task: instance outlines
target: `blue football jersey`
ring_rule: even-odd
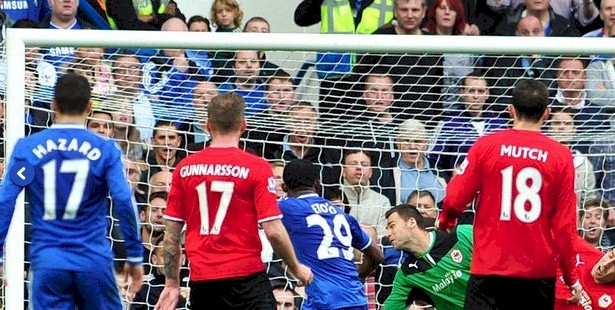
[[[123,236],[126,241],[126,249],[129,262],[138,264],[142,262],[142,246],[138,231],[136,206],[124,172],[121,154],[114,141],[107,139],[87,130],[83,125],[69,124],[57,124],[48,129],[18,141],[11,156],[7,172],[11,174],[16,164],[27,162],[34,171],[34,179],[30,184],[25,186],[29,199],[29,210],[32,222],[29,255],[33,268],[50,268],[62,270],[80,271],[91,270],[93,266],[103,266],[112,262],[111,244],[108,238],[108,226],[109,202],[107,198],[110,192],[114,210],[120,221]],[[16,199],[23,187],[17,184],[7,174],[0,189],[0,252],[4,243],[15,206]]]
[[[4,12],[8,14],[12,21],[17,21],[21,19],[29,19],[33,21],[38,24],[47,15],[51,13],[51,10],[49,6],[48,1],[40,0],[6,0],[1,3],[0,9]]]
[[[75,47],[50,47],[41,49],[42,59],[47,62],[54,66],[58,74],[63,71],[63,67],[70,62],[75,59]],[[67,29],[61,29],[56,26],[52,23],[50,24],[49,29],[54,29],[59,31],[74,30],[83,29],[77,19],[75,22]],[[70,36],[70,31],[65,34]]]
[[[306,287],[307,300],[304,304],[303,309],[333,309],[367,305],[367,297],[354,262],[353,247],[363,251],[368,248],[372,242],[371,238],[361,228],[358,222],[329,201],[313,193],[294,198],[287,198],[279,202],[280,209],[283,214],[282,221],[289,234],[299,261],[311,268],[314,275],[313,283]]]

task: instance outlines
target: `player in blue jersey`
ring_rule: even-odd
[[[124,269],[125,277],[132,277],[131,293],[136,293],[141,286],[143,274],[142,263],[142,245],[138,234],[136,210],[129,186],[124,175],[121,152],[114,142],[90,131],[85,128],[86,113],[91,107],[89,82],[83,77],[75,74],[67,74],[58,79],[51,106],[55,114],[55,124],[40,133],[18,140],[9,162],[8,172],[0,189],[0,258],[14,209],[17,196],[25,187],[29,197],[32,226],[29,252],[31,284],[31,305],[36,309],[123,309],[114,275],[110,242],[107,237],[109,206],[107,195],[111,194],[114,210],[120,221],[123,236],[126,241],[127,263]],[[19,176],[33,176],[29,185],[27,179]]]
[[[299,261],[312,269],[314,279],[311,285],[306,286],[307,299],[302,309],[321,309],[368,310],[368,301],[362,282],[383,260],[382,253],[366,232],[362,230],[358,222],[329,201],[316,194],[315,188],[318,183],[317,171],[312,162],[305,160],[293,160],[286,166],[283,173],[284,189],[289,197],[282,200],[278,204],[283,214],[282,221],[288,232]],[[354,247],[364,253],[363,261],[358,270],[354,262]]]

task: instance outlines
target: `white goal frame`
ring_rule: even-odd
[[[25,92],[25,48],[45,46],[72,47],[82,46],[112,48],[132,47],[137,48],[172,48],[214,50],[218,49],[233,50],[298,51],[312,52],[323,51],[365,52],[430,54],[455,53],[486,54],[500,55],[505,54],[533,54],[578,55],[615,54],[615,38],[572,38],[461,36],[364,35],[298,34],[291,33],[259,34],[253,33],[222,33],[119,31],[88,30],[66,31],[43,29],[8,29],[6,40],[7,80],[5,145],[7,164],[14,146],[18,139],[24,136]],[[24,281],[23,276],[24,254],[24,196],[23,191],[19,196],[7,238],[5,254],[5,276],[7,280],[5,306],[7,310],[23,309],[24,301]]]

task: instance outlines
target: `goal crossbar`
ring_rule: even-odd
[[[212,33],[80,30],[70,32],[46,29],[8,29],[6,41],[7,85],[6,107],[5,156],[9,159],[14,146],[18,139],[24,136],[25,94],[24,82],[25,78],[25,48],[51,46],[65,47],[144,48],[171,48],[213,50],[246,50],[302,51],[306,52],[325,51],[388,53],[415,53],[419,54],[440,53],[503,54],[529,54],[578,55],[615,54],[615,39],[611,38],[517,37],[446,36],[378,35],[338,35],[282,33],[263,34],[245,33]],[[23,276],[24,254],[24,195],[22,191],[18,199],[6,243],[5,275],[8,280],[6,288],[6,310],[22,309],[24,304],[24,285]]]

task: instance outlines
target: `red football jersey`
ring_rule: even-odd
[[[570,289],[564,284],[563,280],[559,279],[556,285],[556,310],[581,310],[600,309],[615,310],[615,283],[605,284],[597,284],[591,274],[592,267],[605,255],[600,251],[580,237],[577,237],[575,244],[577,273],[580,281],[584,289],[584,292],[581,297],[580,304],[567,304],[566,299],[572,296]],[[562,271],[558,269],[558,275]]]
[[[535,279],[556,277],[556,255],[561,257],[567,284],[574,284],[577,278],[574,274],[575,254],[571,245],[576,235],[576,196],[574,190],[574,171],[572,155],[569,149],[540,133],[526,130],[509,129],[479,138],[471,148],[465,160],[457,170],[457,174],[447,187],[439,227],[449,227],[472,200],[478,195],[474,226],[474,250],[470,273],[478,275],[495,275]]]
[[[264,270],[264,266],[260,254],[262,248],[258,230],[258,223],[282,217],[276,201],[275,190],[275,183],[270,165],[263,159],[236,148],[207,148],[202,151],[187,157],[181,161],[174,171],[165,217],[171,220],[186,221],[186,251],[191,270],[191,281],[198,281],[246,276]]]

